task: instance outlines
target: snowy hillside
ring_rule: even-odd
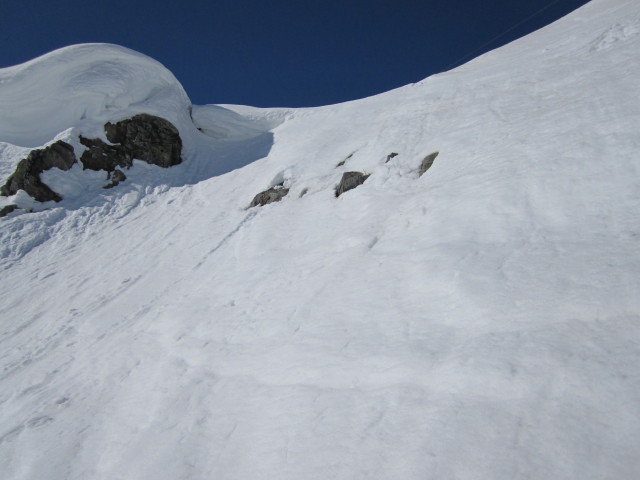
[[[594,0],[559,22],[453,70],[375,97],[314,109],[262,109],[224,105],[193,106],[173,75],[152,59],[118,46],[94,44],[70,47],[0,72],[0,183],[30,151],[63,139],[81,155],[80,135],[105,138],[104,125],[142,113],[163,116],[181,132],[183,163],[165,169],[136,160],[123,183],[105,191],[104,171],[47,169],[40,177],[64,199],[39,204],[21,191],[0,201],[19,207],[0,220],[0,474],[5,479],[345,479],[492,479],[636,479],[640,470],[640,176],[640,10],[635,0]],[[247,209],[255,195],[272,187],[289,192],[280,202]],[[364,183],[336,198],[336,186],[349,170],[369,175]],[[439,151],[431,169],[419,176],[424,157]]]

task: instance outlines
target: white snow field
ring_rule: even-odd
[[[235,479],[634,480],[640,478],[640,11],[637,0],[595,0],[558,22],[454,70],[384,94],[344,104],[308,109],[260,109],[223,105],[193,106],[175,77],[154,60],[121,47],[97,44],[70,47],[0,72],[0,180],[4,181],[28,149],[66,138],[81,152],[77,133],[102,135],[102,123],[145,111],[174,121],[184,141],[183,163],[167,170],[138,161],[118,187],[103,191],[104,172],[47,170],[42,176],[65,200],[39,205],[22,192],[1,202],[37,210],[12,212],[0,222],[0,478],[10,480],[120,480]],[[291,189],[282,202],[246,209],[255,194],[282,181]],[[364,184],[336,198],[333,190],[346,170],[371,174]],[[417,171],[424,156],[439,150],[434,166],[420,178]]]

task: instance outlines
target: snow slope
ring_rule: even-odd
[[[228,106],[191,107],[180,86],[168,72],[158,76],[169,93],[158,103],[133,93],[131,102],[95,100],[91,116],[61,116],[60,123],[31,137],[27,122],[0,114],[0,154],[5,171],[30,147],[44,144],[63,131],[63,138],[147,106],[175,121],[185,139],[185,164],[165,170],[141,163],[118,188],[95,193],[59,174],[66,200],[34,214],[11,215],[0,222],[0,470],[6,479],[541,479],[635,479],[640,468],[640,267],[639,235],[640,175],[637,157],[640,144],[640,10],[634,0],[595,0],[559,22],[454,70],[372,98],[314,109],[266,110]],[[120,47],[92,45],[54,53],[29,63],[34,86],[50,58],[64,60],[80,78],[84,61],[89,71]],[[284,181],[291,191],[281,203],[246,210],[255,193]],[[349,169],[372,174],[363,185],[335,199],[333,188]],[[0,104],[14,95],[22,67],[0,71]],[[116,70],[162,68],[139,54],[125,50]],[[422,178],[416,173],[423,157],[439,150],[434,166]],[[38,109],[25,94],[20,101],[26,118]],[[56,63],[57,87],[66,92],[64,68]],[[120,81],[104,81],[104,89],[113,93]],[[133,91],[157,89],[134,81]]]

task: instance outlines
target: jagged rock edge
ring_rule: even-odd
[[[182,140],[176,127],[166,119],[148,114],[139,114],[115,123],[108,122],[104,127],[107,139],[115,144],[110,145],[99,139],[90,139],[79,135],[79,142],[86,147],[80,159],[83,169],[104,170],[108,172],[110,183],[103,188],[112,188],[127,178],[117,167],[131,168],[134,158],[165,168],[181,163]],[[64,171],[68,170],[78,161],[72,145],[60,140],[46,147],[32,150],[25,158],[19,161],[14,171],[0,189],[0,196],[11,196],[22,190],[37,201],[42,202],[52,201],[59,202],[63,198],[40,179],[40,173],[55,167]]]

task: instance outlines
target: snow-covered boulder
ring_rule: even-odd
[[[358,187],[365,182],[369,175],[368,175],[361,172],[351,171],[349,172],[345,172],[342,177],[340,182],[336,188],[335,192],[335,196],[338,197],[347,191],[351,190]]]
[[[177,129],[165,119],[147,114],[141,114],[115,123],[107,123],[104,128],[107,138],[113,144],[109,144],[98,138],[86,138],[80,135],[78,140],[87,149],[82,153],[81,160],[83,169],[107,171],[111,182],[104,187],[112,188],[127,178],[117,167],[130,169],[135,159],[166,168],[181,163],[182,141]],[[32,150],[27,157],[19,162],[14,172],[0,189],[0,195],[9,196],[17,194],[19,190],[23,190],[36,201],[43,202],[53,201],[58,202],[62,200],[62,196],[47,185],[40,177],[41,173],[54,167],[64,171],[69,170],[77,161],[73,146],[60,140],[44,148]]]
[[[155,115],[141,114],[115,123],[107,123],[104,128],[109,144],[98,138],[90,139],[80,136],[80,142],[88,148],[83,153],[81,159],[84,169],[112,171],[117,167],[130,168],[134,159],[142,160],[148,163],[166,168],[181,163],[182,141],[177,129],[168,121]]]
[[[40,174],[46,170],[57,168],[64,171],[69,170],[76,161],[74,151],[72,146],[62,141],[58,141],[45,148],[32,151],[26,158],[20,161],[15,171],[0,189],[0,195],[5,196],[15,195],[19,190],[23,190],[36,200],[41,202],[54,201],[58,202],[63,198],[41,181]]]
[[[145,114],[141,114],[131,118],[115,123],[106,123],[105,130],[108,140],[113,143],[119,143],[133,157],[165,168],[181,163],[181,156],[182,142],[178,131],[171,123],[164,119],[156,116]]]

